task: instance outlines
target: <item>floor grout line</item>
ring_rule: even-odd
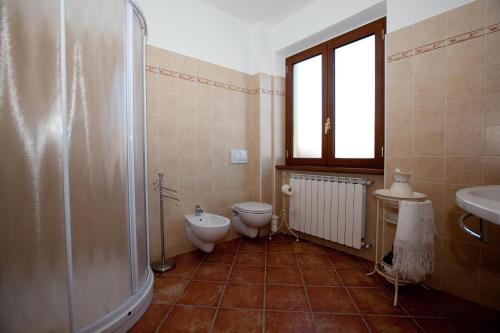
[[[162,320],[160,322],[156,328],[154,333],[159,332],[159,331],[161,327],[166,320],[166,319],[174,307],[173,305],[169,305],[170,307],[169,309]]]
[[[220,298],[210,325],[208,332],[212,332],[217,317],[223,300],[224,294],[234,266],[238,255],[239,249],[241,245],[242,241],[242,238],[240,238],[237,245],[236,250],[234,253],[233,261],[232,261],[230,269],[225,281],[224,282],[223,289],[221,293]]]
[[[308,304],[309,308],[309,315],[311,319],[315,332],[318,332],[318,328],[317,328],[315,320],[311,303],[307,290],[307,288],[303,274],[299,260],[296,251],[295,254],[295,258],[297,262],[298,266],[298,268],[302,281],[304,290]]]
[[[163,319],[159,324],[156,329],[155,332],[159,332],[159,331],[161,327],[167,319],[170,314],[173,310],[179,300],[191,281],[201,265],[202,261],[200,261],[196,263],[196,267],[189,277],[190,278],[184,281],[186,281],[184,285],[180,294],[181,296],[176,296],[176,301],[170,304],[170,308],[169,310]],[[161,275],[160,276],[157,278],[161,278]],[[159,274],[164,274],[165,273],[161,273]],[[183,280],[185,279],[181,279],[179,280]],[[175,268],[176,267],[172,268],[175,269]]]
[[[334,263],[331,258],[327,254],[327,260],[329,261],[331,266],[342,286],[346,292],[349,298],[353,304],[361,318],[366,327],[369,333],[373,332],[372,331],[366,320],[364,316],[359,309],[358,305],[357,305],[349,291],[346,287],[344,282],[341,278],[339,273],[338,273],[336,268],[334,265]]]
[[[263,294],[263,298],[262,319],[262,333],[265,333],[266,312],[266,301],[267,281],[267,253],[268,241],[266,241],[264,252],[264,279]]]

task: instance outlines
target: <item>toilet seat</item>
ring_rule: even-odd
[[[237,203],[233,204],[233,210],[237,211],[237,212],[253,214],[267,214],[272,213],[272,206],[268,204],[259,202],[240,202],[242,203]]]

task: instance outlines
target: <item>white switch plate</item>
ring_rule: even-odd
[[[231,150],[230,153],[230,160],[231,164],[241,164],[248,163],[248,157],[247,150],[243,150]]]

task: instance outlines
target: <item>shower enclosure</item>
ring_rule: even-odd
[[[0,0],[0,314],[1,330],[7,332],[88,332],[126,330],[142,315],[151,301],[153,276],[149,267],[148,253],[145,139],[144,56],[146,25],[143,15],[132,0]]]

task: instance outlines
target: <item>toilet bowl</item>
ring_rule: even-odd
[[[258,234],[260,228],[271,222],[272,214],[272,206],[266,203],[254,202],[233,203],[232,210],[231,223],[233,227],[238,233],[254,239]]]
[[[228,233],[230,226],[230,220],[225,217],[213,214],[204,213],[200,215],[193,214],[185,216],[186,223],[185,224],[186,235],[191,244],[203,251],[209,253],[213,251],[216,241],[220,240]]]

